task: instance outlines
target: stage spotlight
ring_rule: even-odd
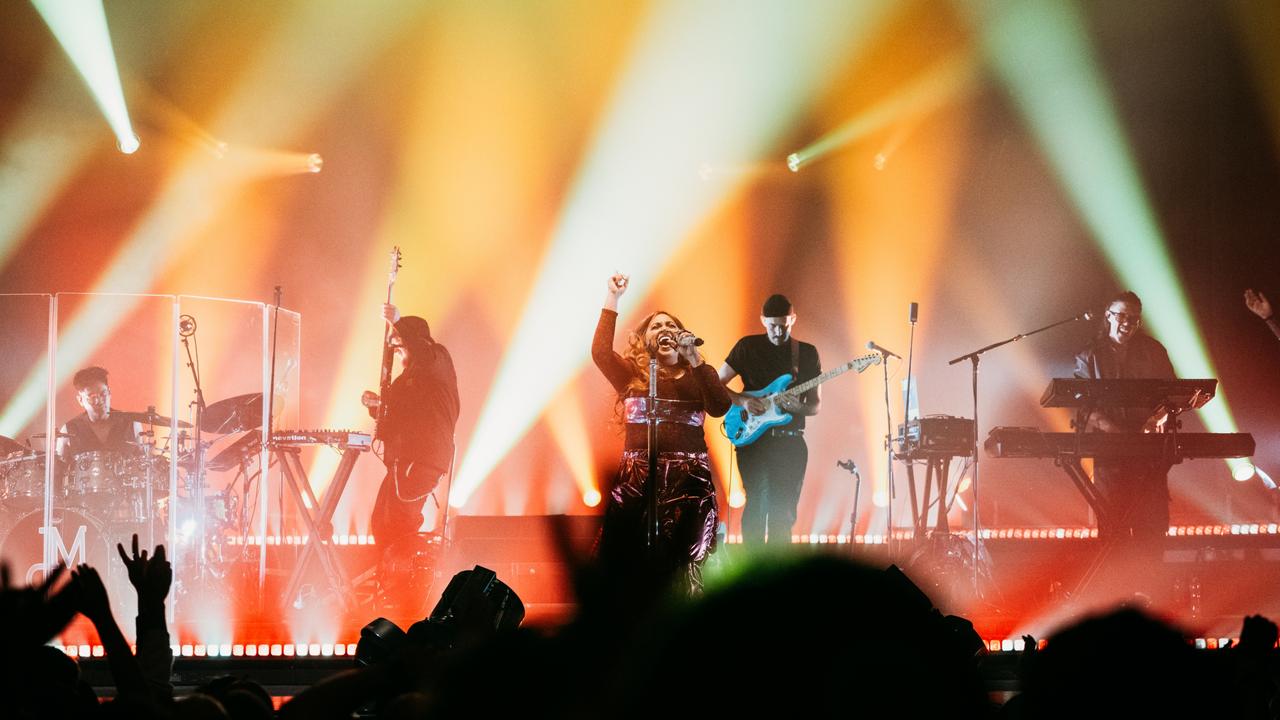
[[[1256,466],[1251,463],[1246,461],[1238,464],[1231,469],[1232,476],[1238,482],[1244,482],[1250,479],[1256,474],[1257,470]]]
[[[117,146],[122,153],[128,155],[133,154],[140,148],[140,140],[136,134],[130,134],[121,138],[117,142]]]
[[[787,156],[787,165],[790,171],[795,172],[799,171],[803,163],[802,159],[798,153],[793,153]]]
[[[583,496],[583,501],[586,506],[590,507],[594,507],[598,506],[602,499],[601,493],[595,489],[589,489]]]
[[[1273,479],[1263,469],[1254,466],[1257,475],[1267,489],[1272,490],[1276,490],[1277,486]]]
[[[884,169],[887,164],[887,157],[885,153],[879,153],[875,156],[873,164],[876,170],[881,171]]]
[[[320,173],[323,167],[323,159],[321,155],[317,153],[311,153],[307,158],[307,171],[311,173]]]
[[[121,83],[104,9],[100,0],[88,0],[72,3],[55,0],[33,0],[32,3],[81,76],[116,137],[122,152],[129,154],[137,150],[137,139],[134,134]]]

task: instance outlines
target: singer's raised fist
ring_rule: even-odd
[[[609,292],[616,296],[622,295],[627,289],[629,282],[629,276],[621,273],[615,273],[609,278],[608,287]]]

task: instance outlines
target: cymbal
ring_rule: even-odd
[[[158,414],[149,408],[147,411],[141,412],[120,411],[112,410],[110,415],[118,415],[128,420],[148,425],[167,426],[171,426],[173,422],[172,418]],[[177,420],[177,427],[182,428],[193,428],[192,424],[182,420]]]
[[[218,434],[227,434],[260,428],[262,417],[262,393],[249,393],[224,399],[208,405],[202,414],[201,427],[202,431]]]
[[[242,461],[260,450],[260,432],[247,432],[228,445],[205,464],[208,469],[221,472],[233,469],[239,465]]]
[[[27,449],[23,444],[6,436],[0,435],[0,455],[7,455],[14,452],[25,452]]]

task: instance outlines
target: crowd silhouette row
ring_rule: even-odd
[[[574,617],[556,628],[514,628],[494,621],[496,610],[484,595],[460,599],[442,632],[413,632],[377,660],[327,677],[275,709],[266,689],[246,678],[225,677],[175,697],[165,605],[174,575],[164,549],[116,548],[137,596],[136,653],[121,632],[98,568],[57,568],[35,586],[20,586],[3,567],[0,606],[4,718],[348,718],[356,714],[381,718],[506,717],[753,717],[777,706],[785,716],[855,716],[882,709],[903,717],[1048,718],[1089,716],[1267,718],[1277,717],[1277,625],[1259,615],[1245,618],[1237,645],[1226,650],[1196,651],[1177,629],[1136,609],[1121,607],[1059,630],[1039,649],[1029,637],[1019,668],[1020,693],[998,705],[981,680],[986,648],[968,620],[942,614],[924,593],[895,567],[871,568],[842,557],[796,553],[750,558],[735,577],[693,597],[669,589],[681,585],[670,569],[618,557],[576,558],[564,533],[560,545],[571,566],[578,603]],[[100,639],[115,688],[110,699],[99,698],[81,676],[77,661],[49,644],[79,614],[92,624]]]

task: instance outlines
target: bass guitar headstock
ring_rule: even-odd
[[[395,283],[399,270],[402,266],[402,254],[399,246],[394,246],[389,254],[388,283],[390,285]]]

